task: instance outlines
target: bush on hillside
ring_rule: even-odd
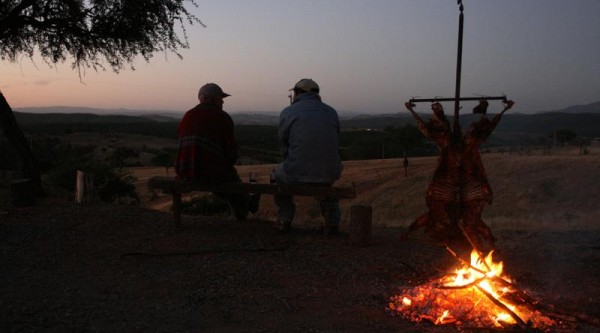
[[[136,178],[129,173],[123,170],[116,169],[109,165],[92,159],[82,159],[72,158],[67,162],[62,164],[50,170],[48,174],[48,181],[57,186],[70,191],[75,191],[76,183],[76,175],[78,170],[85,172],[92,175],[94,180],[94,188],[101,200],[105,202],[132,203],[139,203],[139,198],[134,185]]]

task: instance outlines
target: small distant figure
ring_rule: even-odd
[[[342,165],[338,150],[340,126],[338,115],[335,109],[321,101],[319,85],[311,79],[301,79],[290,89],[293,93],[290,105],[281,112],[279,122],[279,136],[283,162],[276,167],[273,174],[275,182],[280,185],[291,184],[322,185],[331,185],[341,177]],[[278,208],[278,227],[284,232],[290,231],[296,208],[292,196],[288,195],[275,195],[275,202]],[[340,214],[339,199],[320,200],[321,212],[325,219],[326,232],[332,235],[339,233]]]
[[[234,134],[234,124],[232,118],[223,110],[224,98],[231,96],[226,93],[215,83],[207,83],[200,88],[198,98],[200,103],[186,113],[178,125],[178,131],[179,144],[175,168],[178,179],[193,180],[208,184],[215,184],[223,182],[242,182],[234,166],[238,158],[238,147]],[[214,193],[228,202],[237,220],[245,220],[249,210],[257,210],[258,198],[251,198],[246,194]],[[253,206],[249,207],[252,200]]]

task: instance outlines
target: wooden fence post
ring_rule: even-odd
[[[93,175],[88,174],[82,171],[77,170],[76,180],[76,188],[75,199],[76,203],[88,203],[92,202],[93,198],[93,193],[94,189],[93,182]]]

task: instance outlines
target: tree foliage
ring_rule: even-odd
[[[565,145],[563,144],[568,143],[573,140],[577,137],[577,133],[570,129],[566,129],[562,128],[564,129],[559,129],[552,133],[551,136],[554,137],[555,142],[560,145]]]
[[[1,0],[0,4],[0,59],[14,62],[24,55],[32,58],[37,51],[46,62],[53,64],[72,60],[72,67],[79,70],[87,68],[106,70],[105,64],[114,71],[118,72],[128,66],[133,69],[132,63],[138,55],[147,61],[157,52],[172,52],[181,58],[177,50],[189,47],[185,28],[186,23],[192,25],[196,23],[205,25],[185,8],[184,4],[188,2],[197,7],[195,0]]]
[[[50,153],[49,155],[51,159],[50,164],[54,166],[48,172],[46,179],[51,184],[70,191],[74,191],[76,184],[76,172],[80,170],[93,175],[94,189],[99,198],[103,201],[108,202],[134,202],[139,203],[139,198],[134,185],[136,178],[131,175],[127,170],[114,168],[114,166],[98,159],[94,152],[96,147],[92,145],[83,146],[73,145],[52,139],[53,140],[38,140],[34,141],[34,148],[41,149],[47,149]]]
[[[121,169],[126,166],[126,161],[129,159],[139,158],[140,154],[136,149],[128,147],[116,147],[112,152],[109,157],[109,161],[112,166]]]
[[[158,166],[165,167],[166,171],[167,175],[168,174],[169,168],[173,167],[174,162],[175,158],[176,152],[173,148],[173,150],[168,149],[165,149],[158,151],[151,160],[151,163],[156,166]]]
[[[385,158],[397,158],[407,156],[421,156],[430,155],[435,153],[435,147],[425,140],[422,134],[415,126],[409,124],[405,124],[401,126],[387,126],[383,131],[377,130],[362,130],[342,131],[340,134],[340,152],[342,160],[355,160]]]

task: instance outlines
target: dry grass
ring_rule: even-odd
[[[577,149],[565,149],[546,156],[491,153],[483,155],[483,161],[495,195],[493,204],[484,209],[484,219],[493,230],[504,229],[587,230],[599,228],[600,209],[596,201],[600,196],[600,150],[594,149],[587,155],[578,155]],[[418,216],[426,211],[424,193],[435,167],[436,157],[410,158],[408,177],[404,177],[403,159],[356,161],[345,162],[343,175],[338,184],[356,186],[358,194],[357,199],[341,201],[343,224],[349,221],[350,205],[369,205],[373,207],[373,225],[378,226],[396,227],[407,226]],[[138,180],[137,184],[144,206],[162,210],[168,209],[171,198],[158,193],[152,194],[145,185],[151,176],[165,175],[165,168],[132,168]],[[308,198],[296,198],[298,209],[296,223],[309,225],[321,223],[315,200]],[[258,183],[266,183],[274,165],[237,166],[241,177],[246,180],[250,171],[258,174]],[[261,207],[257,217],[266,220],[275,220],[276,216],[272,197],[264,195],[261,200]]]

